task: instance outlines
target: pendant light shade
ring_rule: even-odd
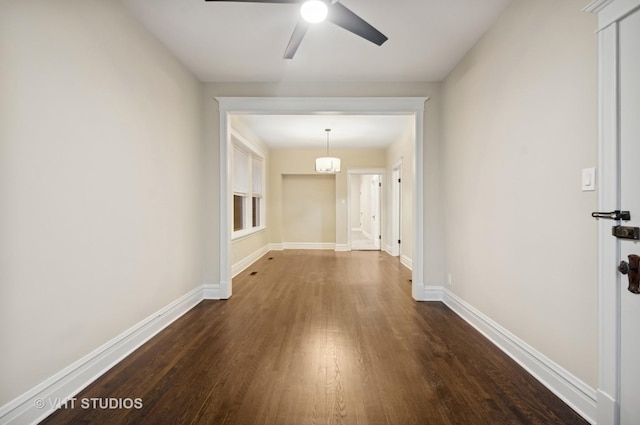
[[[340,158],[334,157],[329,156],[329,133],[332,129],[324,129],[327,133],[327,145],[326,156],[316,158],[315,163],[315,168],[316,172],[333,174],[341,172],[341,162]]]

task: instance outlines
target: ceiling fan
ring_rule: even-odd
[[[301,4],[300,8],[302,17],[298,22],[287,46],[284,55],[284,59],[292,59],[301,43],[310,25],[327,20],[338,26],[359,36],[379,46],[389,39],[375,28],[339,2],[339,0],[204,0],[208,1],[246,2],[263,3],[280,3]]]

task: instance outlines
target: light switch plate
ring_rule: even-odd
[[[596,168],[586,168],[582,170],[582,191],[596,191]]]

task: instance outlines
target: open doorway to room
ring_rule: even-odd
[[[348,199],[349,235],[348,244],[350,250],[381,250],[383,229],[382,210],[381,206],[383,195],[383,182],[384,170],[370,174],[368,170],[349,170],[348,185]]]
[[[427,98],[422,97],[374,98],[370,97],[342,98],[287,98],[271,97],[257,98],[235,97],[216,97],[219,106],[220,154],[219,232],[220,236],[219,253],[219,284],[205,285],[207,298],[228,299],[232,293],[232,253],[231,234],[233,219],[232,188],[229,183],[232,181],[230,155],[231,147],[230,136],[231,128],[230,121],[232,115],[306,115],[325,116],[329,115],[392,116],[410,116],[412,124],[406,140],[411,151],[411,175],[405,176],[411,181],[409,205],[406,210],[411,218],[411,254],[414,259],[412,266],[412,296],[418,300],[425,299],[424,272],[424,222],[424,179],[423,163],[424,155],[424,104]],[[337,233],[344,231],[344,237],[336,235],[335,251],[347,249],[348,236],[347,197],[347,177],[343,171],[342,177],[336,176],[340,183],[335,198]],[[381,226],[382,241],[378,249],[388,250],[384,243],[389,237],[389,232],[383,226],[378,213],[377,218]],[[387,161],[401,157],[402,153],[388,149]],[[354,165],[361,162],[356,155],[352,161]],[[360,140],[364,142],[368,140],[367,136],[361,135]],[[391,172],[388,161],[385,171]],[[383,205],[382,210],[386,211],[387,205]],[[386,216],[392,215],[387,211]],[[380,197],[384,197],[384,190]]]

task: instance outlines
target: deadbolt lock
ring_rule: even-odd
[[[618,238],[623,239],[640,240],[640,228],[636,227],[622,226],[618,225],[612,227],[612,235]]]

